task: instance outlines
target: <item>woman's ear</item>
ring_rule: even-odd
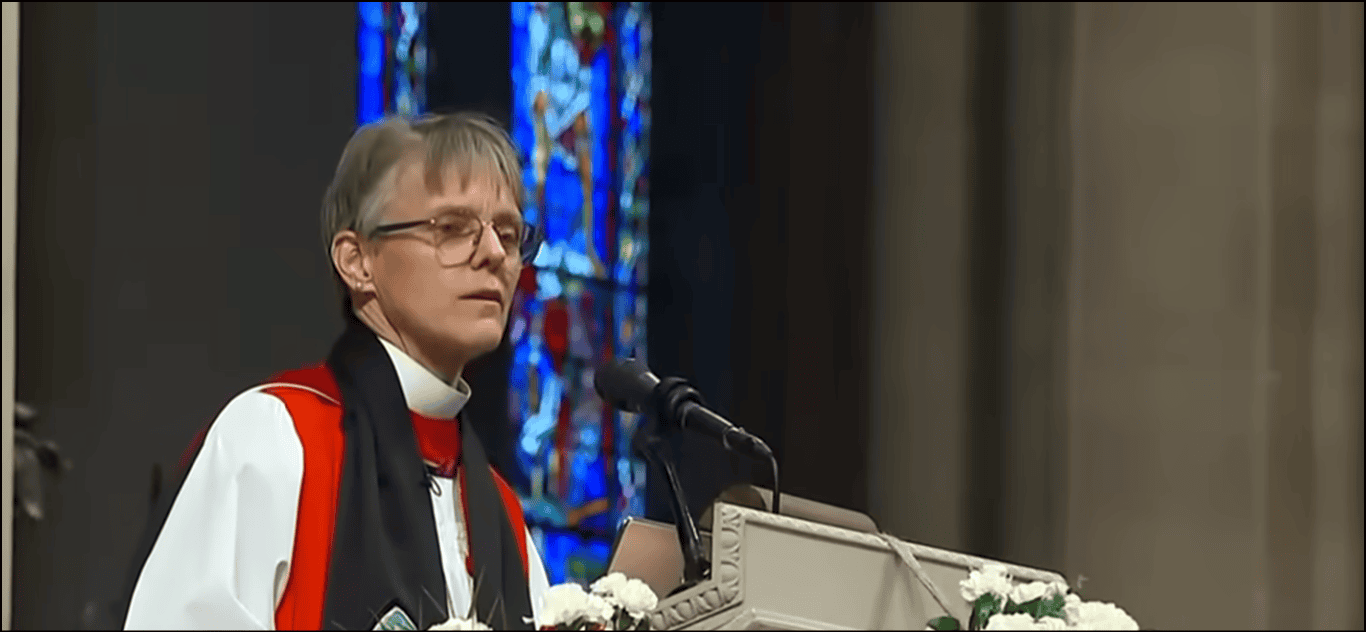
[[[359,293],[370,292],[373,288],[373,282],[369,269],[368,260],[362,246],[359,235],[350,229],[338,233],[333,239],[331,251],[334,266],[349,291]]]

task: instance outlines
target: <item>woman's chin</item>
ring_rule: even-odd
[[[448,332],[447,339],[449,343],[466,350],[474,357],[491,352],[499,346],[503,335],[503,329],[500,322],[488,319],[477,321],[467,322],[457,330]]]

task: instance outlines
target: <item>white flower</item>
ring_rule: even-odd
[[[613,572],[597,580],[591,584],[590,589],[592,593],[605,596],[614,594],[627,583],[627,578],[622,572]]]
[[[1004,566],[990,563],[983,566],[980,571],[971,571],[968,579],[960,582],[961,595],[968,603],[975,603],[978,598],[984,594],[995,594],[1001,596],[1003,599],[1011,594],[1011,582]]]
[[[998,614],[989,618],[984,630],[1031,630],[1035,629],[1034,618],[1028,614]]]
[[[614,614],[614,608],[601,597],[585,592],[581,586],[573,583],[554,585],[544,594],[540,616],[534,627],[538,628],[568,624],[580,618],[599,623],[608,623]]]
[[[1125,611],[1111,603],[1093,602],[1081,602],[1076,609],[1076,618],[1069,621],[1074,629],[1095,630],[1140,630],[1138,624]]]
[[[1010,593],[1010,600],[1017,604],[1023,604],[1033,600],[1045,597],[1051,597],[1054,592],[1054,588],[1051,584],[1043,582],[1033,582],[1016,585]]]
[[[1067,622],[1063,619],[1050,616],[1035,619],[1034,630],[1065,630],[1069,629]]]
[[[624,574],[617,572],[608,575],[594,582],[591,587],[592,593],[600,596],[610,604],[624,610],[633,618],[639,619],[658,605],[658,597],[648,585],[637,579],[627,579]]]
[[[1018,614],[997,614],[988,619],[985,630],[1068,630],[1067,621],[1054,617],[1044,617],[1036,620],[1029,614],[1020,613]]]
[[[429,630],[491,630],[492,628],[472,618],[467,619],[453,617],[444,622],[433,625]]]
[[[1082,599],[1077,594],[1067,594],[1064,599],[1064,615],[1069,625],[1075,626],[1078,622],[1080,605],[1082,604]]]

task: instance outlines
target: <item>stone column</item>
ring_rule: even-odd
[[[981,168],[987,120],[974,119],[986,74],[975,74],[982,6],[926,3],[878,5],[875,25],[872,388],[869,444],[870,512],[886,531],[907,539],[976,553],[998,546],[1004,559],[1062,571],[1087,598],[1120,603],[1148,628],[1360,627],[1362,620],[1362,10],[1352,3],[1013,4],[1008,10],[1007,167],[996,181]],[[983,354],[972,324],[989,317],[973,299],[987,271],[972,267],[984,245],[975,232],[985,216],[973,212],[991,186],[1006,189],[990,198],[1005,207],[1000,350]],[[999,437],[984,437],[976,398],[1001,396]],[[983,497],[982,467],[999,471],[999,497]],[[979,381],[992,361],[1006,377],[997,386]],[[999,542],[990,541],[975,522],[995,517]]]
[[[1068,357],[1069,488],[1065,571],[1086,578],[1081,590],[1088,598],[1119,601],[1145,626],[1225,629],[1360,624],[1361,110],[1360,106],[1360,11],[1314,3],[1081,5],[1076,8],[1072,112],[1073,169]]]
[[[1009,168],[1004,181],[1007,212],[1003,323],[1006,339],[1003,361],[1002,486],[999,533],[1003,558],[1031,566],[1062,571],[1065,551],[1068,476],[1066,351],[1070,230],[1071,143],[1070,106],[1073,41],[1073,3],[1011,3],[1008,36],[1008,149]]]
[[[4,375],[0,390],[0,462],[4,464],[0,477],[3,481],[0,497],[0,528],[4,532],[0,544],[2,592],[3,612],[0,616],[0,629],[10,630],[11,610],[13,498],[14,488],[13,472],[14,420],[14,381],[15,263],[17,216],[16,210],[17,196],[16,182],[18,151],[17,135],[18,97],[19,8],[19,2],[4,2],[3,7],[2,29],[3,41],[0,57],[3,61],[3,82],[0,90],[3,94],[3,115],[0,120],[3,130],[0,162],[3,166],[0,179],[3,196],[0,200],[0,250],[3,260],[0,264],[4,280],[0,284],[0,301],[3,305],[3,315],[0,319],[0,375]]]
[[[1088,598],[1118,601],[1146,626],[1247,628],[1265,625],[1254,596],[1264,568],[1261,497],[1256,485],[1266,439],[1258,431],[1257,395],[1270,378],[1254,344],[1264,324],[1262,267],[1269,193],[1259,159],[1265,155],[1256,9],[1246,4],[1077,4],[1072,107],[1073,177],[1069,328],[1069,483],[1066,572],[1072,577],[1084,576],[1081,589]]]
[[[879,3],[874,10],[874,102],[873,169],[871,370],[869,440],[869,512],[884,531],[911,540],[962,551],[968,528],[963,507],[968,484],[966,450],[967,301],[968,297],[968,161],[969,139],[967,54],[970,8],[963,3]]]
[[[1313,183],[1313,235],[1317,245],[1313,274],[1317,288],[1312,309],[1312,345],[1308,364],[1312,382],[1308,400],[1311,409],[1312,463],[1306,470],[1312,475],[1314,516],[1309,555],[1311,598],[1299,607],[1308,608],[1312,618],[1304,619],[1302,610],[1287,619],[1273,616],[1272,624],[1309,625],[1317,629],[1351,629],[1363,626],[1363,400],[1363,191],[1363,7],[1361,3],[1323,3],[1316,17],[1318,37],[1318,83],[1305,88],[1318,96],[1308,113],[1315,145]],[[1304,42],[1305,48],[1314,51],[1314,42]]]

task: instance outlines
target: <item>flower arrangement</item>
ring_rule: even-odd
[[[446,621],[432,626],[429,630],[491,630],[492,628],[478,621],[474,617],[466,618],[462,618],[452,617]]]
[[[658,604],[657,595],[642,581],[628,578],[620,572],[610,574],[593,583],[587,591],[575,583],[560,584],[549,588],[543,598],[538,620],[531,622],[537,630],[607,630],[618,631],[650,629],[648,615]],[[430,630],[492,630],[471,615],[463,618],[453,616],[446,621],[432,626]]]
[[[960,593],[963,599],[973,604],[968,630],[1139,630],[1138,624],[1120,608],[1110,603],[1084,602],[1062,582],[1036,582],[1014,585],[1004,566],[997,564],[987,564],[980,570],[971,571],[969,578],[960,582]],[[963,630],[959,621],[950,615],[930,620],[928,630]]]
[[[648,613],[658,605],[657,595],[642,580],[626,578],[624,574],[618,572],[609,574],[593,583],[587,592],[576,583],[561,584],[550,588],[545,595],[539,619],[534,626],[539,630],[650,630]]]

